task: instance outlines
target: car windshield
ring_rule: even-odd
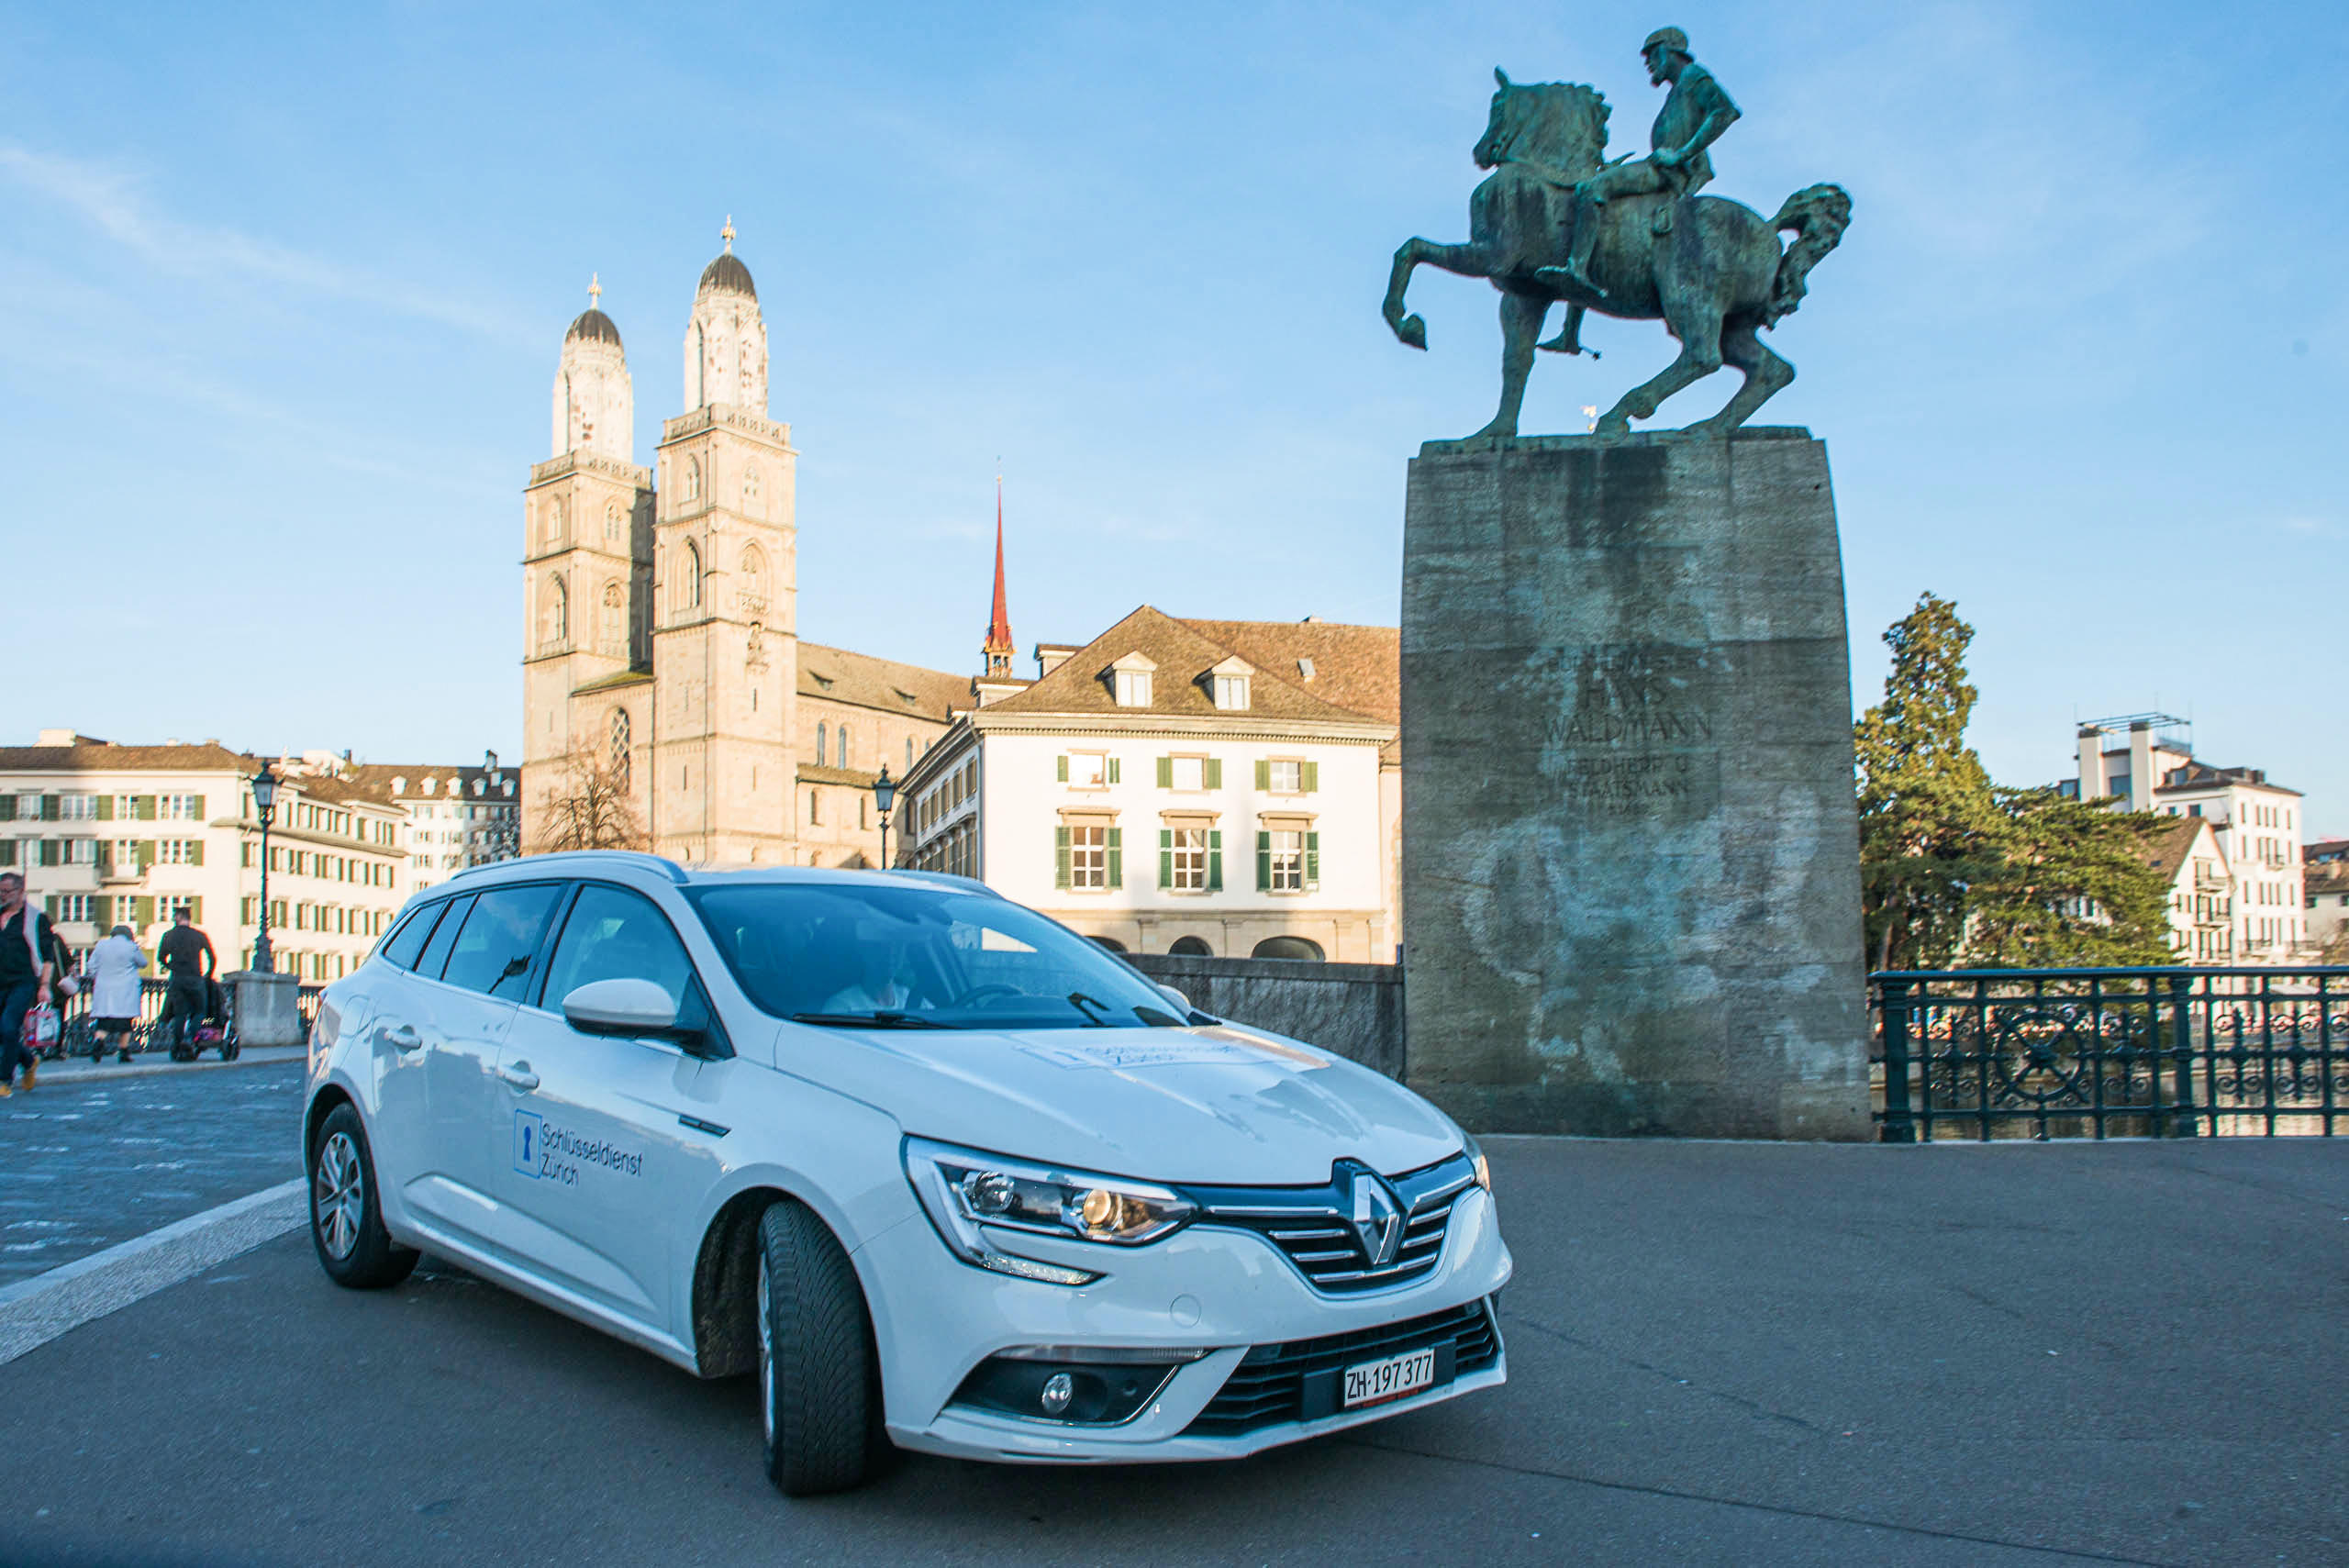
[[[906,1029],[1041,1029],[1180,1027],[1186,1021],[1157,988],[1089,941],[1027,908],[995,897],[932,886],[770,883],[708,886],[686,891],[729,971],[756,1005],[774,1016],[818,1025]]]

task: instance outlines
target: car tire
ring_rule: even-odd
[[[337,1106],[322,1122],[308,1154],[311,1237],[322,1268],[336,1284],[353,1289],[380,1289],[401,1282],[415,1269],[420,1253],[394,1240],[382,1223],[370,1146],[356,1108],[347,1103]]]
[[[852,1263],[837,1238],[815,1213],[800,1203],[785,1199],[766,1208],[760,1224],[756,1295],[759,1394],[765,1438],[765,1468],[771,1482],[786,1496],[800,1496],[849,1490],[875,1473],[889,1449],[880,1433],[880,1389],[869,1317]]]

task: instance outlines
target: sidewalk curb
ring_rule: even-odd
[[[162,1059],[149,1062],[142,1053],[127,1065],[113,1062],[91,1062],[83,1059],[41,1063],[36,1095],[41,1087],[73,1085],[128,1077],[264,1065],[307,1059],[306,1046],[247,1049],[232,1061],[223,1062],[215,1057],[190,1062],[172,1062],[164,1053],[155,1053]]]
[[[298,1177],[188,1218],[0,1290],[0,1366],[12,1362],[72,1329],[181,1282],[308,1222],[306,1180]]]

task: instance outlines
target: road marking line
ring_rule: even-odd
[[[306,1178],[296,1178],[202,1212],[0,1290],[0,1366],[79,1327],[191,1277],[307,1223]]]

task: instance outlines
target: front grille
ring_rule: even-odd
[[[1188,1188],[1188,1193],[1202,1205],[1197,1223],[1246,1229],[1267,1238],[1315,1287],[1331,1294],[1349,1294],[1407,1283],[1432,1271],[1441,1258],[1453,1206],[1475,1180],[1474,1163],[1464,1153],[1386,1182],[1406,1215],[1400,1244],[1390,1262],[1380,1266],[1366,1253],[1351,1223],[1348,1178],[1336,1169],[1330,1183],[1314,1188]]]
[[[1317,1339],[1253,1347],[1242,1360],[1216,1396],[1186,1429],[1185,1435],[1221,1437],[1241,1434],[1271,1426],[1323,1418],[1339,1412],[1340,1385],[1344,1367],[1433,1345],[1437,1351],[1435,1386],[1441,1387],[1460,1375],[1494,1366],[1500,1353],[1500,1341],[1486,1302],[1480,1301],[1398,1323]]]

